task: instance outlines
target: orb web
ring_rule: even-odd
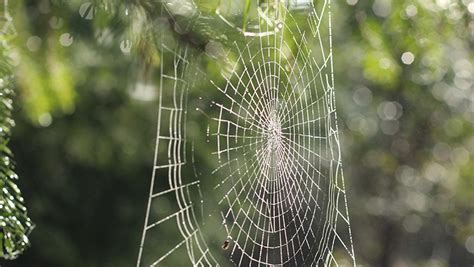
[[[238,40],[212,41],[206,45],[206,56],[190,43],[161,42],[161,73],[155,160],[143,234],[136,266],[355,266],[355,262],[345,190],[336,115],[332,58],[330,1],[293,1],[257,2],[256,15],[240,27],[220,9],[215,12],[225,25],[242,37]],[[218,62],[220,74],[218,79],[202,66],[213,60]],[[205,15],[199,13],[189,1],[188,13],[193,15],[197,21],[206,19]],[[182,32],[196,25],[196,21],[188,21],[179,25]],[[164,5],[164,12],[172,15],[174,11]],[[177,26],[164,23],[164,28]]]

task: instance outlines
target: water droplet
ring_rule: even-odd
[[[79,13],[81,17],[88,20],[92,20],[95,12],[95,9],[91,2],[86,2],[81,5],[79,9]]]
[[[128,40],[123,40],[120,45],[120,48],[122,52],[127,54],[131,52],[132,43],[131,41],[127,39]]]

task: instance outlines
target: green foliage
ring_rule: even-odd
[[[0,45],[0,143],[0,187],[1,191],[0,196],[0,257],[7,259],[13,259],[19,256],[30,244],[28,236],[33,228],[33,224],[27,214],[27,210],[24,203],[24,200],[16,183],[18,179],[18,175],[14,171],[13,155],[8,146],[11,129],[14,125],[11,112],[13,107],[12,98],[13,79],[8,61],[8,57],[5,42]]]

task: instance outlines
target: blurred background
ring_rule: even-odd
[[[16,122],[10,142],[20,179],[18,183],[25,199],[29,214],[36,226],[30,237],[32,246],[15,261],[0,261],[1,266],[132,266],[136,260],[146,207],[153,156],[157,110],[157,87],[159,83],[159,55],[156,47],[160,41],[150,30],[158,1],[106,1],[16,0],[9,3],[16,31],[10,53],[16,76],[16,93],[13,118]],[[347,193],[357,262],[362,266],[472,266],[474,260],[474,0],[341,0],[332,2],[334,60],[337,104]],[[206,13],[221,1],[197,1]],[[123,10],[146,10],[136,16],[123,16]],[[195,42],[190,32],[174,42]]]

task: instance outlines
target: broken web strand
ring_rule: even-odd
[[[244,85],[240,76],[238,83],[244,88],[254,88],[253,93],[246,90],[238,95],[241,99],[238,111],[234,107],[238,90],[228,78],[226,88],[216,87],[227,97],[231,96],[230,87],[235,90],[230,107],[223,104],[215,104],[220,110],[219,118],[212,118],[218,121],[217,138],[217,153],[220,166],[212,173],[224,176],[232,191],[238,192],[232,201],[227,193],[219,202],[231,207],[222,211],[223,223],[229,238],[234,242],[230,258],[234,264],[243,266],[253,264],[265,266],[284,263],[339,265],[333,253],[334,244],[339,243],[355,266],[340,159],[340,151],[334,104],[331,39],[329,40],[330,54],[325,56],[319,29],[323,16],[331,13],[324,10],[328,1],[324,1],[323,10],[318,16],[316,10],[308,23],[314,23],[311,34],[319,39],[323,61],[319,66],[315,59],[303,54],[312,54],[306,44],[306,32],[296,29],[301,36],[300,42],[292,37],[297,45],[295,61],[289,72],[294,88],[306,82],[298,96],[295,89],[285,95],[295,102],[278,108],[278,88],[271,87],[280,81],[281,69],[280,62],[284,53],[277,48],[277,33],[274,37],[273,53],[280,55],[279,62],[265,61],[265,51],[262,40],[266,37],[269,44],[271,36],[267,34],[256,34],[259,38],[261,61],[254,64],[253,48],[248,43],[243,50],[249,53],[252,72],[259,75],[250,75],[248,69],[244,71],[251,81]],[[208,247],[194,237],[202,235],[201,230],[196,222],[192,222],[189,215],[193,213],[192,203],[186,195],[191,187],[200,184],[199,180],[186,184],[181,181],[181,167],[189,163],[181,160],[181,147],[186,145],[186,133],[179,128],[184,108],[183,95],[177,97],[177,83],[186,83],[176,70],[180,62],[186,62],[186,56],[174,49],[174,75],[161,74],[161,82],[165,79],[173,80],[173,107],[163,107],[163,84],[160,84],[160,101],[158,125],[162,124],[161,112],[165,110],[170,112],[169,136],[161,136],[159,125],[154,170],[145,226],[137,265],[139,266],[147,231],[165,222],[175,218],[183,240],[151,264],[156,266],[185,245],[192,265],[215,265]],[[174,192],[180,210],[148,226],[148,218],[153,198]],[[168,169],[169,189],[152,194],[156,169]],[[283,235],[279,235],[279,255],[270,257],[270,236],[277,224],[283,224]],[[157,164],[159,141],[165,142],[169,141],[167,153],[168,164],[162,165]],[[339,216],[345,220],[350,241],[343,241],[336,229]],[[311,103],[311,85],[315,86],[318,77],[325,94]],[[317,207],[319,194],[327,196],[319,214],[308,215],[312,207],[310,201]],[[246,148],[250,150],[242,153],[245,157],[254,151],[253,161],[232,158],[231,151],[237,151]],[[326,140],[323,150],[319,144],[319,155],[307,147],[312,143],[308,138]],[[322,173],[321,159],[324,149],[330,157],[327,173]],[[245,211],[239,198],[246,187],[236,191],[239,184],[250,187],[243,201],[250,207]],[[229,146],[231,138],[257,141],[234,147]],[[270,181],[276,181],[269,186],[270,196],[258,199],[251,215],[253,199],[266,191]],[[284,195],[290,196],[289,205],[272,205],[268,203],[282,200]],[[298,135],[297,130],[314,128],[318,122],[319,135],[315,135],[310,131]],[[197,242],[201,256],[197,259],[193,249],[193,242]],[[318,226],[323,228],[311,229],[314,219],[320,219]],[[249,222],[256,225],[254,232],[245,229]],[[321,189],[321,177],[326,180],[327,192]],[[282,127],[281,117],[285,123],[296,121],[292,126]],[[321,73],[326,70],[330,64],[330,79]],[[249,65],[244,60],[237,44],[242,66]],[[287,211],[289,218],[272,215]],[[244,183],[236,175],[250,175]],[[283,167],[276,171],[270,169],[275,163]],[[288,135],[299,136],[292,139],[281,132],[285,130],[289,131]],[[238,167],[233,171],[228,168],[234,161]],[[245,219],[239,223],[239,214],[245,214]],[[259,26],[260,33],[269,31],[267,22],[265,31]],[[189,229],[182,230],[181,224],[187,224]],[[228,113],[228,119],[222,119],[222,113]],[[326,131],[326,136],[321,135],[321,127]],[[247,136],[245,131],[252,132],[255,136]],[[319,242],[315,237],[314,231],[319,233]],[[264,177],[264,185],[259,181],[259,177]],[[309,91],[310,101],[304,95]],[[218,170],[228,170],[222,175]],[[229,216],[230,220],[231,227],[226,222]],[[303,61],[303,66],[298,64],[298,60]],[[314,166],[313,161],[318,162],[318,167]],[[317,71],[313,69],[312,64],[316,65]],[[251,191],[256,196],[248,196]],[[242,135],[237,134],[239,130],[243,131]],[[313,158],[319,156],[319,162]],[[231,132],[231,125],[236,129]],[[298,180],[305,181],[301,185]],[[312,180],[313,176],[319,180]],[[232,232],[238,228],[237,233]]]
[[[144,228],[137,262],[137,266],[145,265],[150,266],[166,265],[166,260],[176,253],[181,259],[183,255],[188,255],[190,261],[182,260],[183,264],[187,262],[192,265],[213,266],[217,265],[204,242],[202,235],[197,226],[195,208],[199,203],[191,202],[190,189],[197,190],[202,199],[198,180],[185,181],[181,173],[183,165],[190,164],[186,160],[186,128],[185,130],[187,89],[190,86],[184,76],[186,69],[189,64],[188,58],[189,46],[177,46],[173,48],[162,42],[161,49],[159,101],[157,131],[154,165],[151,183]],[[147,239],[152,234],[150,232],[164,226],[169,227],[170,223],[175,225],[177,229],[172,230],[175,234],[171,240],[163,236],[154,237],[159,241],[154,244],[147,244],[151,250],[148,261],[144,252]],[[165,201],[153,203],[164,196],[175,200],[174,210],[165,215],[159,214],[156,219],[152,219],[152,206],[160,207],[160,203],[170,204]],[[159,171],[167,172],[169,188],[160,191],[155,188],[156,179]],[[172,65],[171,73],[164,73],[164,61],[172,54],[172,60],[166,63]],[[154,252],[152,248],[165,247],[168,243],[173,245],[168,251]],[[163,18],[165,11],[161,10]],[[159,154],[160,150],[164,153]]]
[[[340,240],[342,245],[347,251],[351,257],[353,266],[356,266],[355,254],[354,250],[352,234],[352,230],[350,225],[350,221],[348,205],[347,197],[345,191],[345,181],[343,172],[341,146],[339,136],[339,132],[337,116],[336,107],[336,99],[334,91],[335,81],[334,70],[333,55],[332,32],[332,23],[331,0],[329,0],[328,8],[329,8],[328,14],[329,32],[329,45],[330,53],[331,81],[332,99],[331,103],[334,109],[334,138],[337,145],[337,149],[338,155],[337,160],[340,173],[340,179],[336,179],[336,186],[340,187],[339,189],[342,193],[343,206],[345,206],[345,210],[338,212],[345,212],[345,214],[340,213],[341,217],[348,224],[347,231],[348,231],[349,243],[345,243],[342,238],[338,236],[339,242]],[[336,204],[336,207],[340,206]],[[340,200],[338,196],[338,201]]]

